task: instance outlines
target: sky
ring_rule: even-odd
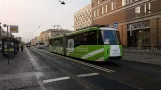
[[[14,25],[18,25],[19,27],[19,33],[15,34],[14,35],[18,37],[22,37],[23,40],[28,41],[32,39],[33,37],[41,35],[40,34],[40,32],[53,28],[52,26],[55,25],[60,25],[61,28],[68,29],[72,31],[73,31],[74,21],[74,19],[73,14],[80,9],[89,4],[91,0],[65,0],[63,1],[67,4],[63,5],[59,4],[59,0],[0,0],[0,21],[2,24]],[[4,29],[5,30],[6,30],[5,26]]]

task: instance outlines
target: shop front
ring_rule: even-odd
[[[131,23],[127,25],[127,43],[129,47],[150,47],[150,26],[149,21],[142,21],[144,22]]]

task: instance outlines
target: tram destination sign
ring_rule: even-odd
[[[149,23],[147,22],[138,22],[140,23],[136,23],[128,24],[128,31],[135,30],[143,29],[150,28],[149,25]]]

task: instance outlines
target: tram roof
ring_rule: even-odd
[[[56,38],[60,38],[64,36],[62,35],[58,35],[60,36],[55,36],[50,39]]]
[[[87,28],[81,29],[80,30],[72,32],[73,33],[68,33],[65,35],[69,36],[75,34],[86,32],[91,31],[98,30],[100,28],[96,27],[91,27]]]
[[[80,30],[69,33],[65,34],[68,36],[76,34],[90,31],[99,30],[114,30],[114,31],[118,29],[107,27],[87,27],[89,28],[80,29]],[[50,39],[56,38],[60,38],[64,36],[65,35],[60,35],[58,36],[53,37]]]

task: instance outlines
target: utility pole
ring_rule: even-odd
[[[0,40],[2,37],[2,33],[1,22],[0,23]]]
[[[6,44],[8,44],[7,47],[7,51],[8,51],[7,55],[8,61],[8,66],[10,64],[9,61],[9,43]],[[9,39],[8,38],[8,26],[10,25],[4,24],[4,27],[7,27],[7,43]]]
[[[8,26],[7,24],[7,40],[9,36]]]

